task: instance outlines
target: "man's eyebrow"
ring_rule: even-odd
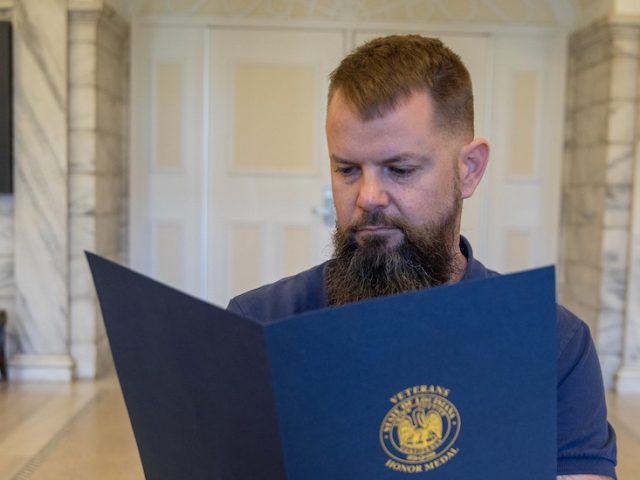
[[[375,161],[376,163],[385,164],[383,165],[402,162],[411,161],[416,161],[424,162],[428,161],[430,157],[427,155],[418,155],[410,153],[403,153]],[[345,159],[335,155],[330,155],[330,159],[335,163],[354,164],[360,162],[352,160]]]
[[[350,160],[344,159],[335,155],[330,155],[330,160],[336,163],[356,163]]]
[[[395,155],[389,158],[382,160],[381,163],[386,164],[390,164],[402,162],[413,161],[418,161],[423,162],[428,160],[430,158],[426,155],[420,155],[409,153],[400,153],[402,154]]]

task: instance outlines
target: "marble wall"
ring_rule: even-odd
[[[617,374],[616,383],[617,390],[621,392],[640,392],[640,22],[638,20],[636,42],[630,41],[630,61],[634,66],[630,74],[635,75],[636,87],[636,106],[635,125],[630,127],[634,130],[635,148],[633,155],[634,169],[632,178],[633,186],[630,202],[631,206],[631,220],[629,240],[629,255],[625,310],[625,320],[623,328],[623,348],[622,365]],[[627,82],[631,83],[634,79],[628,79]]]
[[[14,27],[15,195],[0,197],[0,307],[9,310],[8,346],[10,378],[19,379],[66,380],[95,377],[110,361],[109,349],[83,251],[88,250],[119,260],[125,257],[124,227],[126,220],[128,128],[128,25],[103,2],[84,2],[15,0],[3,14],[11,19]]]
[[[15,308],[14,300],[15,296],[14,283],[14,269],[13,220],[14,200],[13,195],[0,193],[0,310],[7,311],[9,315],[13,315]],[[10,21],[11,17],[10,12],[5,8],[0,5],[0,20],[5,21]]]
[[[13,267],[14,269],[13,258],[13,196],[6,194],[0,194],[0,310],[4,310],[12,314],[15,310],[14,300],[15,296]]]
[[[15,1],[13,13],[14,49],[14,142],[15,168],[14,247],[15,303],[16,313],[12,327],[18,350],[9,365],[11,376],[38,376],[45,373],[55,379],[65,379],[70,376],[72,361],[68,351],[68,292],[68,188],[68,138],[67,134],[68,112],[67,64],[68,60],[67,31],[67,6],[65,0],[42,2],[35,0]]]
[[[639,120],[640,26],[632,22],[601,20],[573,34],[570,43],[567,100],[567,120],[563,185],[561,267],[561,301],[588,322],[596,341],[607,386],[614,387],[617,373],[623,366],[626,318],[629,302],[638,295],[629,289],[629,264],[635,261],[629,251],[633,214],[632,192],[640,186],[634,181],[634,167],[638,134],[635,127]]]

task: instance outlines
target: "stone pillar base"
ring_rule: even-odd
[[[70,355],[48,355],[26,354],[19,354],[9,358],[9,371],[8,377],[10,381],[40,381],[63,382],[71,382],[74,378],[75,363]]]
[[[640,393],[640,366],[623,366],[618,372],[616,376],[616,381],[615,388],[617,393]]]

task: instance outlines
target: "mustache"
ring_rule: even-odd
[[[357,232],[357,231],[366,227],[388,227],[397,228],[403,231],[405,231],[411,227],[407,222],[400,218],[389,216],[385,214],[382,210],[375,210],[370,212],[366,212],[358,219],[350,224],[346,229],[347,232],[353,234]]]

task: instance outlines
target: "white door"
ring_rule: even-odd
[[[495,37],[493,46],[494,66],[492,76],[493,99],[492,104],[492,152],[489,170],[486,175],[491,185],[487,216],[490,239],[487,257],[492,267],[503,272],[556,263],[559,226],[561,167],[562,163],[564,108],[565,103],[566,39],[563,33],[546,35],[500,35]]]
[[[224,305],[233,295],[316,264],[331,255],[330,235],[334,221],[311,213],[323,205],[330,178],[324,128],[328,75],[347,51],[371,37],[389,33],[385,31],[350,34],[345,30],[178,27],[158,25],[134,30],[132,111],[131,206],[131,264],[137,269],[194,294]],[[463,232],[472,241],[477,257],[496,270],[508,271],[555,262],[562,144],[562,121],[565,62],[563,36],[448,34],[440,37],[465,60],[474,81],[477,135],[489,137],[493,148],[489,169],[478,192],[464,205]]]
[[[205,233],[202,212],[207,208],[203,193],[207,187],[202,175],[206,168],[206,133],[203,127],[206,117],[204,81],[206,71],[205,52],[206,28],[137,25],[133,32],[132,51],[132,92],[131,101],[132,117],[130,200],[130,262],[132,267],[159,280],[198,296],[206,295],[204,271],[206,267],[200,262],[206,252]]]
[[[331,181],[324,130],[328,76],[345,52],[344,34],[337,31],[316,31],[237,29],[220,29],[210,31],[209,128],[208,217],[208,297],[217,303],[225,304],[231,296],[309,267],[328,257],[331,253],[330,236],[334,221],[312,214],[312,209],[323,206],[323,193]]]

